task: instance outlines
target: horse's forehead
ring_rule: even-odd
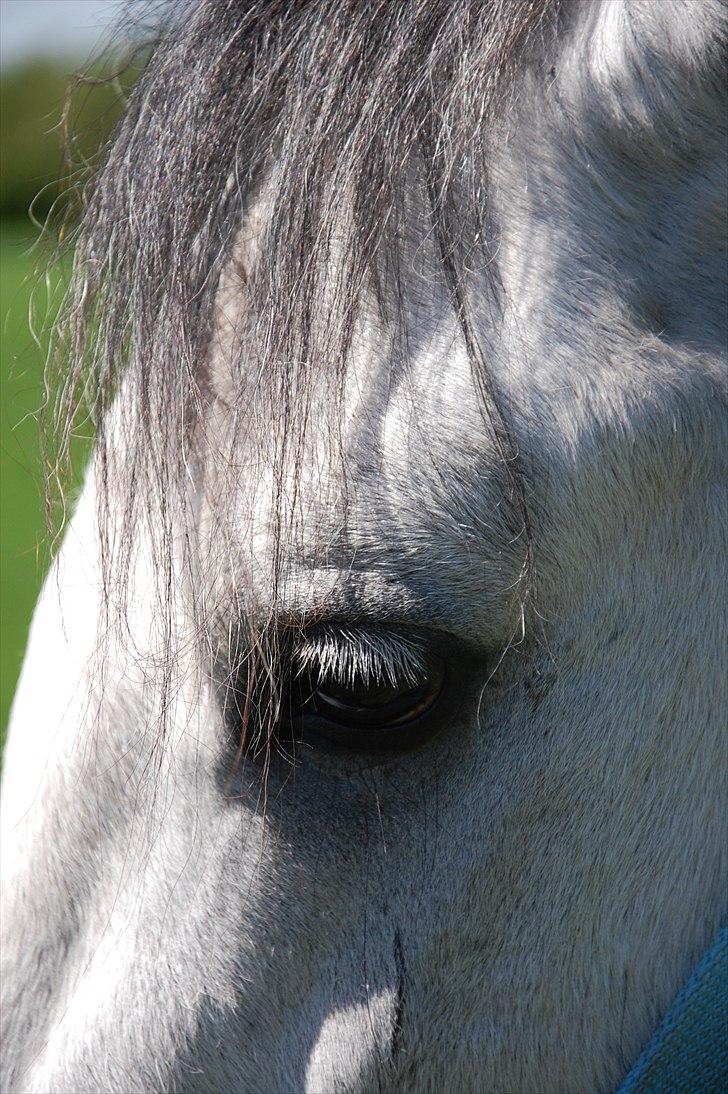
[[[339,394],[324,361],[314,379],[313,412],[301,446],[284,465],[281,480],[270,440],[277,426],[275,407],[269,408],[241,442],[235,434],[225,468],[231,470],[232,489],[214,486],[213,507],[223,498],[240,557],[252,560],[244,579],[231,573],[230,583],[254,588],[263,612],[270,599],[271,561],[277,554],[283,524],[286,554],[286,579],[275,590],[276,609],[293,616],[326,607],[333,612],[425,616],[456,626],[468,616],[476,588],[483,611],[476,623],[485,634],[501,615],[487,590],[513,589],[522,565],[523,543],[517,541],[506,467],[496,447],[476,386],[464,340],[447,295],[419,282],[406,294],[407,313],[398,329],[384,319],[372,299],[363,303]],[[214,367],[233,392],[240,381],[229,365],[235,356],[236,314],[243,305],[241,268],[254,252],[248,233],[235,264],[223,279]],[[230,417],[229,400],[222,400],[221,430]],[[451,594],[454,581],[465,596],[461,606]],[[296,499],[288,512],[286,499]]]
[[[539,517],[552,518],[555,487],[569,484],[589,453],[588,439],[604,425],[614,437],[630,413],[630,428],[639,426],[644,407],[670,403],[669,384],[655,383],[656,366],[666,375],[684,366],[668,342],[646,330],[638,294],[663,288],[664,276],[656,277],[654,258],[634,224],[652,224],[661,233],[674,179],[671,164],[648,190],[644,187],[645,153],[628,157],[614,133],[636,132],[635,145],[652,135],[650,110],[664,107],[632,96],[631,69],[617,47],[622,31],[610,6],[594,10],[603,43],[615,37],[615,49],[595,51],[585,22],[581,33],[567,37],[555,87],[547,92],[526,81],[508,140],[493,142],[488,197],[500,227],[497,261],[504,310],[491,309],[489,293],[479,294],[475,323],[494,388],[502,394],[539,508]],[[232,490],[218,491],[237,524],[236,539],[252,543],[262,569],[273,554],[280,527],[273,498],[291,497],[300,534],[288,539],[305,570],[323,558],[323,570],[338,575],[348,569],[391,574],[448,566],[462,573],[488,559],[523,559],[518,516],[513,516],[508,475],[496,446],[447,291],[432,290],[432,269],[425,264],[425,276],[407,278],[405,308],[406,338],[393,334],[370,301],[362,309],[339,405],[328,402],[330,362],[319,360],[321,394],[303,445],[298,447],[274,490],[275,468],[266,458],[266,441],[276,428],[274,407],[252,425],[254,459],[237,440],[230,462],[243,470]],[[235,262],[219,293],[217,373],[224,400],[240,403],[240,375],[226,365],[241,303],[240,284],[254,266],[265,220],[265,199],[259,198],[244,223]],[[695,233],[669,222],[670,270],[702,269],[704,255],[695,256]],[[639,8],[640,35],[629,37],[630,48],[644,48],[652,23],[651,8]],[[693,328],[706,320],[699,294],[686,295],[679,284],[681,305],[689,298]],[[596,148],[598,171],[573,142],[576,134]],[[255,366],[242,379],[254,400]],[[557,531],[562,544],[570,538],[562,522]]]
[[[405,500],[415,478],[421,488],[427,480],[461,473],[477,451],[482,465],[497,459],[489,439],[463,336],[429,240],[415,239],[419,271],[408,270],[400,286],[397,322],[385,317],[372,292],[363,295],[345,362],[337,362],[319,349],[305,380],[308,389],[292,411],[292,430],[296,430],[298,409],[310,415],[310,425],[298,439],[303,445],[287,468],[311,508],[325,494],[330,503],[345,475],[350,513],[359,487],[365,488],[370,505],[376,493]],[[251,405],[259,399],[256,352],[249,353],[245,343],[245,311],[267,217],[265,189],[245,214],[232,255],[222,276],[217,296],[210,369],[224,418],[230,406]],[[234,455],[243,463],[248,445],[260,459],[277,427],[280,408],[274,401],[257,414],[249,414],[252,425],[242,446],[236,436]],[[302,379],[290,365],[288,383],[295,387]]]

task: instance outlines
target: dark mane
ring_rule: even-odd
[[[145,522],[158,550],[160,589],[168,590],[172,580],[171,539],[174,525],[184,512],[188,469],[195,464],[195,431],[210,399],[207,369],[216,293],[246,211],[265,179],[269,215],[249,293],[257,371],[269,383],[281,413],[271,459],[284,460],[296,451],[311,377],[325,369],[342,376],[363,292],[374,289],[386,311],[388,288],[396,284],[407,194],[419,190],[489,423],[510,475],[528,556],[528,514],[506,412],[491,382],[470,321],[468,268],[474,251],[481,251],[481,266],[490,259],[495,227],[488,220],[486,183],[489,122],[497,105],[506,99],[517,62],[557,17],[555,0],[333,0],[313,3],[305,0],[204,0],[173,9],[175,23],[165,29],[133,94],[105,162],[90,186],[76,242],[74,282],[56,358],[61,367],[57,430],[65,454],[80,406],[96,423],[102,535],[112,489],[125,514],[121,539],[103,536],[106,573],[123,583],[134,529]],[[112,431],[107,413],[123,381]]]

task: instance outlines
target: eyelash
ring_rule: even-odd
[[[415,683],[425,669],[425,645],[422,640],[410,636],[405,637],[389,630],[385,632],[373,629],[355,629],[344,626],[323,627],[308,635],[304,635],[294,648],[292,662],[294,675],[315,672],[321,678],[340,685],[367,684],[388,684]]]

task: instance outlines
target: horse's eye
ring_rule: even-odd
[[[441,658],[429,656],[416,679],[408,678],[394,683],[355,679],[349,683],[343,683],[320,676],[305,675],[297,681],[291,695],[291,719],[315,723],[315,730],[345,746],[360,747],[370,745],[377,748],[398,745],[398,733],[421,719],[433,707],[442,691],[445,675],[444,663]]]

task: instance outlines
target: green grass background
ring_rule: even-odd
[[[52,320],[54,304],[48,309],[48,292],[44,277],[35,270],[45,262],[36,244],[38,234],[27,217],[0,220],[0,621],[3,625],[0,652],[0,745],[4,737],[9,709],[23,657],[33,607],[48,563],[37,412],[41,404],[48,323]],[[38,314],[48,313],[37,345],[31,332],[30,315],[31,296],[36,298]],[[60,272],[57,268],[50,273],[51,298],[58,295]]]
[[[102,65],[91,68],[92,82],[76,84],[70,77],[74,64],[32,59],[26,63],[6,69],[0,76],[0,749],[5,735],[9,710],[23,657],[31,615],[48,564],[37,414],[42,401],[43,375],[48,336],[69,259],[50,271],[51,303],[43,274],[49,259],[37,245],[39,235],[28,214],[30,207],[41,222],[55,205],[57,224],[68,192],[58,181],[64,170],[60,121],[68,101],[69,156],[75,165],[92,164],[112,128],[137,70],[129,68],[119,81],[98,82],[109,71]],[[33,296],[36,300],[35,315],[45,317],[37,346],[31,333],[28,310]],[[72,180],[80,181],[83,175],[73,171]],[[69,86],[75,89],[69,101]]]

